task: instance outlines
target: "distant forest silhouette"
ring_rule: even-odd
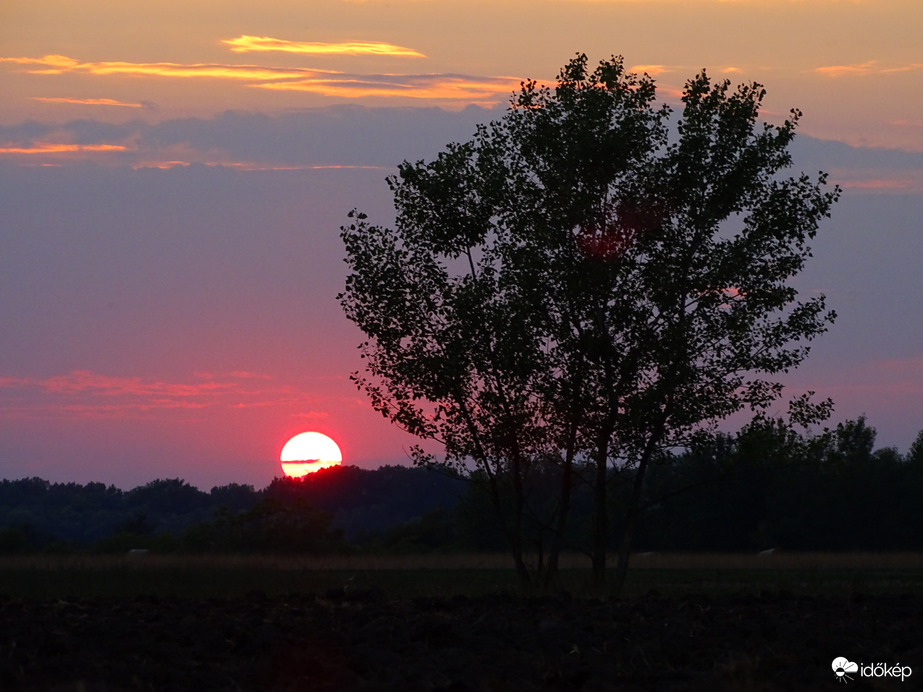
[[[265,489],[231,483],[205,492],[179,479],[160,479],[127,491],[100,483],[53,483],[37,478],[0,481],[0,554],[91,552],[117,553],[139,548],[168,553],[242,552],[247,553],[502,551],[506,546],[478,472],[465,476],[436,469],[385,466],[373,471],[344,465],[324,470],[302,479],[275,478]],[[747,434],[721,435],[705,446],[664,459],[645,482],[647,508],[638,526],[637,551],[755,551],[773,548],[785,550],[874,551],[923,550],[923,431],[905,455],[893,447],[875,448],[876,431],[861,418],[791,446],[784,430],[769,425]],[[579,542],[586,524],[592,520],[589,488],[576,488],[569,545],[574,552],[587,549]],[[553,498],[554,469],[537,469],[532,478],[540,502],[544,483]],[[540,551],[549,529],[538,523],[532,528],[533,548]],[[629,484],[613,477],[613,492],[627,491]],[[611,519],[616,527],[622,518],[614,514]]]

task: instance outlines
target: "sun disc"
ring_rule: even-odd
[[[290,477],[299,478],[322,469],[340,465],[342,461],[342,452],[334,440],[324,434],[316,432],[305,432],[294,436],[284,445],[280,454],[280,460],[283,472]]]

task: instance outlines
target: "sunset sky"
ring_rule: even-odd
[[[866,414],[883,444],[905,451],[923,425],[923,45],[923,3],[915,0],[281,0],[256,4],[249,0],[5,0],[0,12],[0,477],[107,482],[127,488],[158,478],[181,477],[202,488],[237,481],[262,487],[280,473],[278,453],[289,436],[310,429],[332,436],[342,448],[344,461],[368,468],[407,461],[405,449],[414,441],[373,412],[347,378],[358,367],[359,331],[345,319],[335,299],[346,275],[338,229],[354,206],[385,224],[394,216],[384,178],[404,159],[432,158],[448,142],[469,139],[477,123],[497,118],[524,77],[549,82],[574,54],[585,51],[593,63],[614,54],[656,78],[661,99],[675,105],[684,81],[701,69],[736,82],[756,80],[768,88],[765,118],[779,123],[793,106],[805,112],[793,151],[797,170],[828,171],[846,192],[815,243],[815,259],[797,284],[806,292],[823,291],[840,318],[803,367],[786,380],[795,392],[810,388],[837,401],[834,422]]]

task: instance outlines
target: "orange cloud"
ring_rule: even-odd
[[[0,62],[8,62],[28,66],[29,73],[38,74],[82,73],[103,76],[118,75],[149,76],[173,78],[198,78],[229,79],[249,82],[249,86],[274,90],[307,92],[321,95],[354,98],[370,96],[377,97],[404,97],[426,99],[464,100],[485,104],[492,104],[520,87],[521,79],[510,77],[479,77],[449,74],[354,74],[309,68],[276,68],[251,65],[105,62],[81,62],[61,55],[48,55],[41,58],[0,58]]]
[[[79,61],[61,55],[49,54],[41,58],[11,57],[0,57],[0,62],[6,62],[27,65],[42,65],[48,68],[42,73],[56,74],[66,70],[67,68],[75,65],[79,65]]]
[[[911,63],[911,64],[889,68],[882,70],[882,72],[887,74],[901,72],[906,72],[923,70],[923,63]]]
[[[875,68],[876,61],[870,61],[865,63],[849,65],[842,65],[828,66],[816,68],[814,71],[825,76],[831,77],[850,76],[863,76],[872,73]]]
[[[880,66],[877,61],[870,61],[862,63],[847,65],[837,65],[814,68],[814,72],[825,76],[834,78],[846,76],[861,76],[887,74],[912,71],[923,70],[923,63],[912,63],[904,65],[890,67]]]
[[[44,143],[39,142],[27,147],[0,147],[0,155],[5,154],[33,155],[60,154],[92,152],[119,152],[128,151],[127,147],[120,145],[96,144],[98,145],[87,145]]]
[[[32,97],[33,100],[50,103],[60,103],[80,105],[90,105],[143,108],[145,104],[124,102],[113,99],[103,98],[78,98],[56,97]]]
[[[208,63],[182,64],[165,62],[157,63],[136,63],[117,61],[93,62],[82,62],[61,55],[47,55],[41,58],[0,58],[0,62],[9,62],[33,67],[27,71],[33,74],[47,74],[84,73],[101,76],[116,75],[133,75],[181,78],[211,78],[259,81],[266,80],[295,79],[307,75],[309,76],[338,73],[321,70],[300,68],[271,68],[252,65],[239,65]]]
[[[67,103],[82,106],[119,106],[123,108],[144,108],[144,103],[127,103],[124,101],[117,101],[114,99],[77,99],[64,97],[42,96],[33,96],[32,101],[41,101],[45,103]]]
[[[374,55],[404,57],[427,57],[412,49],[387,43],[375,42],[352,42],[334,43],[312,42],[297,42],[263,36],[242,35],[236,38],[221,41],[230,46],[233,52],[286,52],[313,55]]]
[[[653,77],[660,75],[693,70],[689,66],[675,65],[651,64],[638,64],[629,68],[629,72],[640,74],[645,73]],[[722,74],[738,74],[743,72],[743,69],[737,66],[730,65],[715,69]]]
[[[361,77],[307,79],[252,85],[263,89],[308,92],[326,96],[337,96],[354,98],[367,97],[402,97],[432,99],[473,100],[484,102],[494,102],[501,96],[505,96],[518,88],[522,80],[514,78],[477,78],[449,75],[368,75]]]
[[[671,67],[659,64],[640,64],[632,66],[629,70],[629,72],[638,73],[646,73],[651,76],[654,76],[675,71],[675,69]]]

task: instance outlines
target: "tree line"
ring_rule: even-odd
[[[905,455],[892,447],[875,448],[876,430],[862,417],[813,434],[799,433],[780,420],[757,418],[734,434],[719,433],[700,446],[663,454],[654,460],[641,488],[635,551],[699,551],[756,552],[769,549],[792,551],[923,551],[923,439],[922,431]],[[536,500],[529,506],[526,538],[535,561],[546,555],[554,528],[555,496],[560,470],[552,464],[530,481],[529,493]],[[579,482],[574,492],[572,519],[565,541],[568,550],[591,554],[592,547],[587,538],[594,520],[591,483]],[[606,548],[616,550],[624,518],[619,504],[633,488],[633,473],[611,470],[607,483],[615,501],[609,520],[614,529]],[[495,529],[491,532],[484,494],[479,508],[464,505],[476,501],[470,493],[463,499],[458,512],[470,522],[480,515],[480,529],[470,534],[491,539],[479,547],[503,549],[502,535]],[[591,465],[585,471],[591,477],[595,470]]]
[[[52,483],[37,478],[0,481],[0,553],[57,552],[122,552],[135,548],[192,553],[311,553],[335,551],[400,553],[446,551],[504,551],[507,547],[482,469],[448,475],[425,469],[387,466],[373,471],[344,466],[323,470],[304,479],[277,478],[261,491],[248,485],[228,484],[204,492],[179,479],[158,480],[128,491],[98,483]],[[923,431],[905,455],[891,447],[875,448],[876,430],[861,417],[816,434],[799,434],[777,421],[758,418],[734,434],[719,434],[707,443],[657,458],[643,484],[635,547],[639,551],[709,551],[754,552],[771,548],[795,551],[923,551]],[[591,485],[577,481],[573,496],[572,517],[566,536],[555,536],[554,512],[560,469],[551,463],[528,477],[530,504],[525,511],[524,558],[533,568],[546,559],[552,539],[569,551],[593,554],[586,530],[594,521]],[[611,472],[609,481],[614,498],[631,490],[633,479]],[[616,528],[625,518],[613,509],[609,519]],[[606,549],[618,548],[614,535]]]
[[[347,546],[351,542],[364,543],[369,535],[408,522],[434,509],[453,506],[460,491],[458,479],[424,470],[395,466],[387,466],[374,470],[343,466],[325,470],[302,479],[277,478],[261,491],[249,485],[231,483],[205,492],[180,479],[159,479],[127,491],[100,483],[54,483],[38,478],[0,481],[0,553],[47,551],[87,551],[122,552],[136,547],[167,551],[218,552],[302,552]]]

